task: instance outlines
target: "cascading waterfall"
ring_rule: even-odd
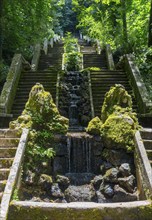
[[[67,171],[70,173],[82,173],[91,172],[91,137],[84,132],[82,133],[69,133],[67,139],[68,157],[68,166]]]

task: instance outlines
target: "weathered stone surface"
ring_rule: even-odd
[[[70,182],[69,178],[65,176],[57,175],[56,177],[56,181],[59,185],[61,189],[65,189],[69,186]]]
[[[64,157],[55,157],[53,161],[53,170],[55,174],[64,174],[66,170],[66,158]]]
[[[103,176],[101,175],[97,175],[99,176],[95,176],[93,180],[91,182],[95,188],[95,189],[99,189],[100,186],[103,181]]]
[[[118,169],[114,168],[110,168],[112,169],[107,170],[105,175],[104,176],[104,180],[105,182],[116,183],[118,182],[118,178],[116,177],[118,177],[118,173],[119,173]]]
[[[65,197],[68,202],[72,202],[85,201],[89,201],[87,202],[94,201],[96,198],[96,194],[94,188],[90,185],[83,185],[81,186],[69,186],[68,189],[65,190]]]
[[[152,206],[150,201],[139,201],[128,203],[120,203],[96,204],[92,202],[88,202],[84,203],[81,202],[64,204],[44,203],[38,203],[23,201],[24,202],[12,201],[9,211],[9,220],[27,220],[27,217],[31,220],[35,219],[40,220],[47,218],[47,220],[53,220],[51,219],[60,220],[64,219],[69,220],[89,220],[87,219],[94,220],[102,220],[100,219],[109,220],[151,220],[152,212]]]
[[[101,184],[100,187],[100,192],[102,192],[106,198],[112,198],[114,194],[114,190],[112,186],[108,184],[104,185],[106,184]]]
[[[39,185],[43,188],[42,189],[46,190],[50,190],[53,182],[52,178],[53,177],[45,174],[41,174],[39,181]]]
[[[133,164],[133,154],[129,154],[125,152],[125,151],[121,149],[122,150],[116,150],[104,149],[103,154],[108,162],[109,162],[113,165],[115,166],[119,166],[123,163],[126,163]]]
[[[122,176],[126,177],[130,175],[131,173],[131,168],[129,163],[125,163],[121,164],[121,166],[119,168],[119,170],[122,175]]]
[[[96,191],[96,192],[98,203],[106,203],[107,201],[107,200],[103,194],[99,191]]]
[[[52,186],[51,191],[52,196],[58,198],[63,198],[64,196],[64,195],[59,187],[58,183],[54,183]]]
[[[135,182],[135,177],[132,175],[128,176],[130,177],[118,178],[118,181],[120,185],[121,186],[127,190],[128,192],[133,193],[134,192]]]
[[[102,165],[100,165],[100,170],[103,175],[108,169],[112,168],[112,164],[108,162],[104,161]]]
[[[137,201],[138,199],[137,193],[131,194],[132,193],[128,193],[122,188],[118,185],[115,185],[114,188],[114,195],[112,201],[115,202],[126,202]]]
[[[89,134],[98,135],[100,135],[101,131],[102,122],[101,121],[99,118],[100,117],[96,117],[94,118],[90,121],[86,130]]]

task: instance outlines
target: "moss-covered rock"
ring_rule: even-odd
[[[25,106],[25,108],[21,116],[18,117],[17,120],[10,122],[10,129],[17,129],[22,130],[22,128],[29,128],[30,130],[28,145],[26,149],[25,165],[28,170],[30,169],[34,173],[37,169],[39,173],[49,173],[51,168],[50,164],[50,160],[55,154],[54,149],[53,151],[54,145],[54,134],[66,134],[68,127],[68,119],[60,115],[58,110],[56,106],[53,101],[51,94],[48,92],[46,92],[41,84],[36,84],[32,89],[29,95],[29,99]]]
[[[111,115],[115,110],[115,106],[118,106],[122,108],[132,108],[132,101],[131,97],[122,85],[118,84],[114,85],[116,86],[111,87],[111,89],[106,93],[104,101],[102,108],[101,115],[102,121],[105,122],[109,115]]]
[[[96,117],[92,119],[89,123],[87,129],[86,127],[86,131],[90,134],[95,135],[100,135],[101,131],[102,121],[98,118],[100,117]]]
[[[115,110],[107,119],[101,128],[102,136],[103,136],[106,147],[114,149],[120,149],[120,148],[124,149],[128,151],[132,151],[134,147],[134,143],[133,138],[134,140],[134,135],[136,131],[139,127],[135,112],[133,113],[127,109],[119,107],[113,109],[115,109]]]

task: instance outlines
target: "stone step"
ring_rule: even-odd
[[[11,169],[5,168],[4,169],[0,169],[0,180],[6,180],[8,177],[10,170]]]
[[[0,147],[0,158],[13,158],[15,156],[16,150],[18,148],[14,147],[6,147],[8,148],[4,147],[5,148]]]
[[[0,129],[0,138],[11,138],[18,137],[18,130],[10,129]]]
[[[0,158],[0,169],[3,168],[10,168],[13,162],[14,158],[15,157],[11,158]]]
[[[0,180],[0,193],[3,192],[7,182],[7,180]]]
[[[142,138],[145,139],[152,140],[152,129],[143,129],[145,130],[141,130],[140,133]]]
[[[148,159],[151,160],[152,160],[152,150],[146,150],[147,156],[148,154]]]
[[[152,150],[152,140],[144,140],[143,138],[143,141],[144,145],[147,150]]]
[[[8,147],[6,146],[12,147],[16,147],[18,144],[20,139],[18,138],[0,138],[0,147]]]

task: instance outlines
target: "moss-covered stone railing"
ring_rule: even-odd
[[[23,62],[24,60],[21,54],[15,54],[12,61],[7,78],[2,91],[0,98],[0,114],[5,115],[5,114],[9,114],[11,111],[11,110],[16,93],[16,92],[22,69]]]
[[[137,131],[135,135],[135,152],[134,156],[135,160],[136,170],[137,177],[138,189],[140,194],[140,198],[143,199],[152,199],[152,169],[148,158],[147,155],[142,139],[139,131]]]
[[[134,90],[134,94],[135,94],[139,109],[139,112],[142,114],[151,113],[152,115],[152,102],[149,97],[148,94],[148,92],[143,81],[141,77],[140,72],[134,61],[134,59],[133,55],[129,54],[127,54],[124,59],[125,63],[125,69],[127,72],[129,76],[131,84]]]
[[[107,203],[99,204],[91,202],[86,202],[60,203],[49,203],[41,202],[19,201],[13,201],[11,204],[8,220],[34,220],[32,219],[41,220],[46,220],[44,219],[51,220],[89,220],[126,220],[126,219],[131,220],[151,220],[152,212],[152,206],[150,201],[138,201],[134,202],[114,203]]]
[[[18,188],[20,183],[21,171],[24,155],[25,150],[28,139],[29,130],[27,129],[23,129],[19,144],[17,149],[15,157],[10,171],[5,189],[3,195],[1,203],[1,205],[0,220],[6,220],[8,215],[9,207],[10,203],[15,187],[17,187]]]
[[[108,65],[108,69],[111,70],[115,70],[115,66],[112,53],[111,48],[109,44],[107,44],[106,47],[106,56]]]
[[[38,68],[39,61],[41,52],[41,45],[40,44],[36,44],[34,50],[33,59],[32,57],[31,67],[32,71],[36,71]]]

